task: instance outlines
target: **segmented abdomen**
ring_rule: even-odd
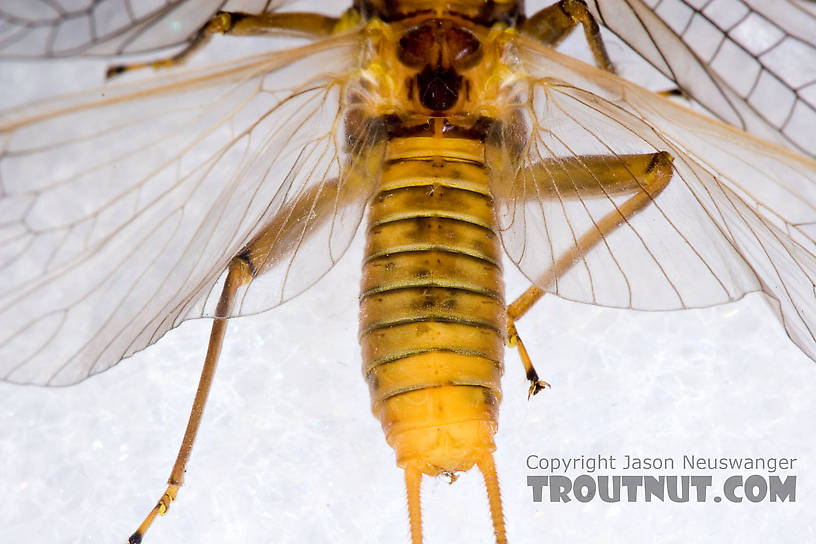
[[[429,474],[469,469],[478,455],[474,450],[492,450],[500,397],[505,321],[505,310],[501,272],[501,247],[495,228],[493,205],[483,161],[483,144],[477,140],[437,137],[392,139],[378,194],[370,204],[361,294],[360,335],[364,373],[369,385],[374,415],[381,421],[389,443],[396,451],[400,466],[416,461]]]

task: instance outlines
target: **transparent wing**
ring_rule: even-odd
[[[202,26],[219,10],[241,11],[247,13],[258,13],[271,10],[280,5],[282,1],[262,0],[4,0],[0,5],[0,58],[59,57],[81,55],[114,55],[144,53],[168,47],[183,45],[192,41]]]
[[[544,290],[569,299],[613,307],[660,310],[700,307],[736,300],[749,292],[762,290],[776,301],[786,328],[793,340],[811,357],[816,359],[816,297],[813,292],[816,275],[814,224],[816,217],[816,162],[757,139],[720,122],[710,119],[614,76],[519,37],[518,54],[526,74],[512,91],[504,125],[505,156],[516,152],[520,159],[498,158],[493,164],[511,165],[494,170],[494,190],[503,242],[509,255],[527,277]],[[586,232],[601,232],[602,217],[619,213],[628,197],[604,188],[604,160],[611,164],[624,154],[651,154],[665,150],[674,157],[672,181],[641,212],[621,220],[619,227],[600,237],[600,242],[573,262],[567,273],[553,283],[546,279],[556,260]],[[520,153],[510,145],[521,129],[531,144]],[[572,180],[555,184],[561,168],[571,165]],[[632,178],[632,185],[643,186],[643,181]]]
[[[816,141],[811,130],[816,122],[816,4],[806,0],[745,0],[723,1],[679,0],[588,0],[587,4],[599,21],[617,35],[697,102],[728,123],[773,142],[780,143],[816,158]]]
[[[153,342],[185,318],[212,315],[220,288],[219,279],[231,259],[270,222],[286,228],[270,244],[276,260],[265,265],[267,272],[242,290],[236,314],[261,311],[294,296],[322,276],[345,250],[361,218],[369,186],[350,175],[355,161],[344,139],[342,102],[358,50],[358,37],[349,35],[294,49],[140,83],[115,86],[0,113],[0,265],[0,375],[7,381],[55,385],[72,383],[103,370]],[[370,138],[363,134],[353,155],[373,155]],[[337,195],[335,206],[318,197],[327,191]],[[297,216],[289,209],[298,201]]]

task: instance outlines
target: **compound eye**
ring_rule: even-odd
[[[421,68],[435,61],[434,56],[434,52],[437,47],[434,29],[426,23],[408,30],[399,41],[398,59],[405,65],[412,68]]]
[[[451,55],[451,63],[454,68],[458,70],[465,70],[473,67],[481,60],[483,52],[480,41],[476,35],[464,28],[459,27],[455,27],[447,30],[445,34],[445,40],[446,46]]]

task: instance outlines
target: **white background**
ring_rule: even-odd
[[[816,540],[816,440],[814,430],[816,367],[791,344],[762,296],[752,295],[734,305],[677,313],[645,313],[608,310],[546,298],[518,325],[539,371],[554,387],[528,402],[524,375],[515,352],[508,350],[497,455],[510,542],[599,542],[796,543]],[[356,317],[361,245],[357,243],[338,267],[304,295],[270,313],[231,321],[221,362],[184,486],[169,515],[156,521],[146,543],[318,542],[405,543],[408,531],[402,475],[369,408],[367,388],[360,374]],[[0,543],[123,542],[162,493],[184,429],[206,345],[210,322],[194,320],[171,332],[157,344],[103,374],[71,388],[47,389],[0,384]],[[573,503],[533,503],[524,460],[529,456],[628,455],[645,456],[779,456],[796,457],[797,503]],[[493,541],[481,477],[473,470],[450,487],[444,479],[426,479],[423,489],[426,541],[430,543],[488,543]],[[82,88],[100,83],[105,63],[83,61],[54,64],[11,63],[0,66],[0,105],[7,106],[59,90]],[[609,45],[624,74],[643,74],[621,45]],[[216,40],[215,49],[236,46],[244,52],[258,45],[253,40]],[[517,272],[509,271],[508,299],[526,287]],[[703,470],[718,484],[732,472]],[[209,50],[195,62],[221,53]]]

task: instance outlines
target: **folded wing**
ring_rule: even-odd
[[[816,121],[816,4],[807,0],[742,0],[731,2],[704,2],[685,0],[660,2],[641,0],[588,0],[587,4],[599,22],[610,29],[661,72],[674,81],[688,95],[727,123],[771,141],[782,144],[816,158],[816,141],[811,134]]]
[[[329,186],[333,194],[344,194],[354,166],[343,132],[342,96],[358,52],[358,38],[350,35],[279,53],[266,54],[211,68],[168,75],[148,82],[115,86],[0,113],[0,268],[4,280],[0,289],[0,376],[7,381],[55,385],[72,383],[103,370],[153,342],[185,318],[213,315],[221,275],[232,257],[297,201],[300,215],[287,218],[286,243],[276,248],[276,258],[265,274],[243,289],[236,313],[255,313],[291,298],[320,278],[345,251],[361,218],[368,188],[356,179],[352,191],[363,196],[344,199],[343,205],[322,205],[322,216],[308,203]],[[369,145],[371,139],[361,135],[358,146]]]
[[[176,46],[184,46],[193,41],[199,30],[219,10],[249,13],[270,12],[284,4],[279,0],[88,0],[78,2],[62,0],[4,0],[0,5],[0,58],[52,58],[74,56],[106,56],[139,54]]]
[[[515,44],[523,74],[508,95],[501,139],[507,148],[501,169],[494,170],[494,188],[503,240],[509,256],[538,287],[568,299],[613,307],[660,310],[701,307],[736,300],[748,292],[763,291],[776,301],[789,336],[810,356],[816,359],[816,294],[816,258],[812,224],[816,216],[816,162],[760,140],[720,122],[709,119],[613,75],[584,64],[520,37]],[[555,261],[587,231],[598,230],[604,216],[617,213],[630,195],[604,191],[603,172],[597,169],[607,156],[611,167],[626,155],[667,152],[674,157],[672,179],[647,207],[630,217],[621,217],[620,225],[572,263],[566,273],[555,282],[548,279]],[[564,171],[576,177],[572,190],[565,190]],[[512,148],[520,141],[528,142],[522,150]],[[632,185],[642,184],[633,174]]]

